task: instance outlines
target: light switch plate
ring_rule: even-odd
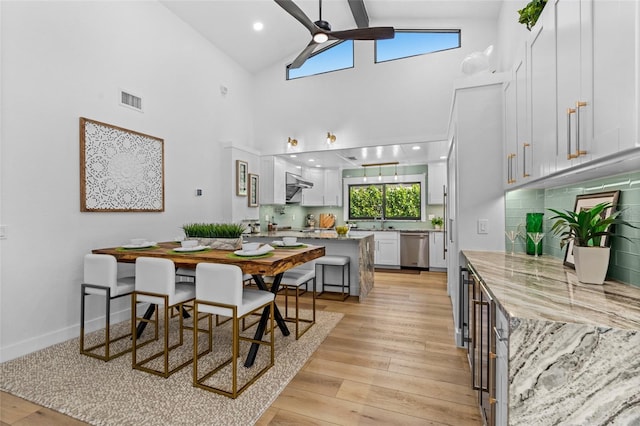
[[[488,219],[478,219],[478,234],[488,234]]]

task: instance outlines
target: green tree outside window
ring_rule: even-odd
[[[385,219],[403,220],[420,220],[421,216],[421,187],[420,183],[412,182],[413,183],[373,184],[349,185],[349,219],[353,220],[372,219],[380,218],[383,211]]]

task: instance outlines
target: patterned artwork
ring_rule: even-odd
[[[81,211],[110,212],[141,212],[164,211],[164,178],[163,139],[80,117],[81,183]]]

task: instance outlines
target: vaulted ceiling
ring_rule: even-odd
[[[251,73],[255,73],[276,63],[286,64],[292,61],[308,43],[310,39],[309,31],[272,0],[160,0],[165,6]],[[497,18],[503,0],[363,0],[372,26],[393,26],[398,27],[399,23],[417,22],[427,20],[450,20],[458,18],[486,19]],[[322,19],[331,23],[333,31],[357,28],[347,0],[323,0],[322,5]],[[319,18],[319,0],[293,0],[313,22]],[[255,31],[252,26],[256,22],[261,22],[265,27],[260,31]]]

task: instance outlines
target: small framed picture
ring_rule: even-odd
[[[256,174],[249,174],[249,186],[248,207],[259,207],[259,176]]]
[[[611,215],[615,211],[619,196],[620,191],[609,191],[611,192],[606,192],[582,195],[576,196],[576,200],[574,210],[576,213],[586,209],[589,209],[601,203],[606,202],[612,203],[613,207],[607,209],[602,212],[605,218]],[[573,251],[574,244],[573,240],[570,240],[565,253],[564,265],[575,269],[575,265]],[[601,246],[606,247],[610,245],[610,240],[609,236],[606,236],[601,239]]]
[[[248,184],[248,163],[240,160],[236,160],[236,195],[241,196],[247,196]]]

